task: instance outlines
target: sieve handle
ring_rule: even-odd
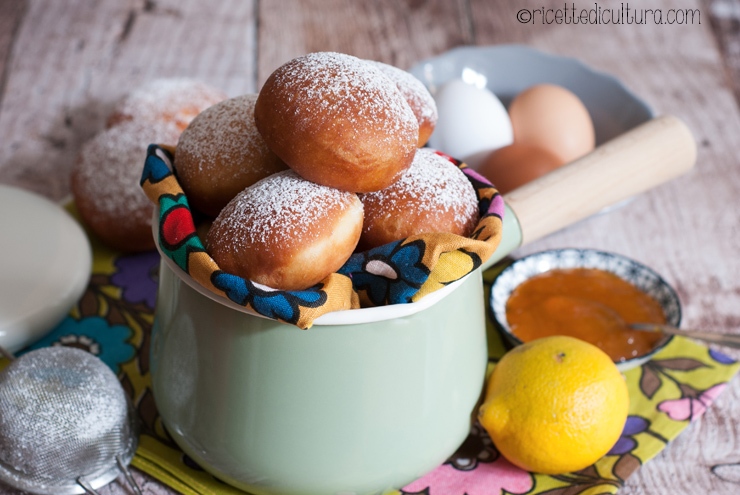
[[[16,359],[13,353],[9,352],[8,350],[1,346],[0,347],[0,357],[2,357],[10,361],[12,361]]]
[[[696,144],[690,131],[682,121],[672,116],[661,116],[645,123],[599,146],[591,153],[505,195],[504,199],[517,218],[522,234],[521,244],[526,244],[589,216],[606,207],[686,173],[693,167],[696,160]]]

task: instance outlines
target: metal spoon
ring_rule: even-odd
[[[713,332],[707,332],[695,330],[684,330],[668,325],[654,324],[636,323],[628,325],[631,329],[652,332],[658,332],[670,335],[679,335],[711,343],[728,346],[734,348],[740,348],[740,335],[732,334],[725,334]]]

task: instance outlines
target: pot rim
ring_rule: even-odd
[[[312,326],[325,326],[350,325],[377,322],[409,316],[429,308],[449,295],[457,288],[472,274],[481,269],[477,268],[458,280],[427,295],[417,302],[364,308],[334,311],[325,314],[315,319]],[[159,244],[156,240],[158,235],[158,219],[155,211],[152,226],[152,232],[155,239],[155,245],[162,261],[182,281],[202,295],[226,307],[249,315],[267,319],[271,319],[252,310],[245,306],[240,305],[221,295],[215,293],[204,287],[183,270],[172,260],[162,252]]]

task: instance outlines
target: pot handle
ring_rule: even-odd
[[[688,127],[679,119],[673,116],[661,116],[638,126],[603,144],[590,153],[505,195],[504,200],[516,217],[522,236],[520,244],[526,244],[558,230],[598,212],[602,209],[688,172],[695,164],[697,151],[695,141]]]

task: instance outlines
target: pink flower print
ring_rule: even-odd
[[[683,421],[687,420],[692,421],[701,417],[712,402],[719,396],[726,386],[726,383],[720,383],[700,393],[695,397],[683,397],[679,399],[666,400],[658,404],[657,410],[665,413],[672,419],[678,421]]]
[[[532,490],[534,483],[533,476],[529,473],[514,466],[503,457],[499,455],[494,462],[481,462],[474,469],[465,471],[457,469],[448,464],[444,464],[428,474],[403,488],[402,494],[410,494],[423,492],[429,495],[494,495],[506,492],[519,495],[527,493]]]

